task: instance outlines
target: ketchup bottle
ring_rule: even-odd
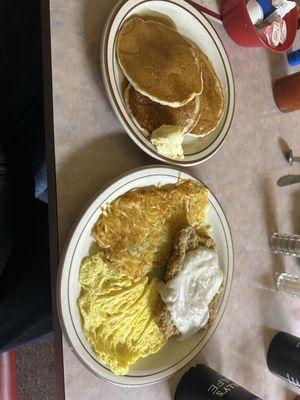
[[[293,74],[279,79],[275,82],[273,90],[273,94],[275,102],[280,111],[285,112],[289,112],[294,111],[300,109],[300,72],[298,72]]]

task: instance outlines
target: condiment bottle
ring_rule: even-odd
[[[284,332],[279,332],[273,338],[268,350],[267,359],[267,364],[270,371],[274,374],[278,376],[292,384],[300,388],[300,338],[297,337]]]
[[[190,369],[182,378],[176,390],[175,398],[174,400],[215,400],[219,398],[226,400],[261,400],[261,399],[207,366],[200,364]]]
[[[293,74],[279,79],[275,82],[273,90],[274,99],[277,106],[282,112],[289,112],[294,111],[300,109],[300,72],[298,72]]]
[[[289,65],[293,67],[294,66],[296,66],[300,64],[300,49],[298,49],[288,54],[287,57]]]

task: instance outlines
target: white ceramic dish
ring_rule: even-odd
[[[97,249],[90,231],[100,215],[100,208],[122,194],[132,189],[151,185],[176,183],[179,178],[188,179],[194,179],[193,177],[173,167],[150,166],[138,169],[123,175],[98,193],[93,200],[89,203],[79,219],[71,234],[62,256],[58,280],[57,299],[60,320],[63,331],[72,349],[82,363],[96,375],[112,383],[128,385],[140,385],[149,384],[167,378],[191,361],[203,348],[215,330],[223,314],[228,298],[233,275],[233,249],[230,231],[226,218],[215,196],[210,192],[209,199],[211,207],[208,216],[208,222],[213,228],[213,236],[216,242],[220,263],[223,269],[225,278],[225,288],[219,300],[218,305],[217,317],[206,332],[199,332],[184,342],[179,342],[171,338],[166,345],[157,353],[140,360],[130,368],[129,374],[125,376],[118,376],[112,373],[107,366],[99,362],[84,335],[81,326],[81,321],[77,301],[80,291],[78,280],[78,273],[82,259],[89,254],[95,254]]]
[[[190,166],[198,164],[204,161],[214,154],[225,140],[232,121],[234,109],[234,81],[229,61],[223,45],[211,24],[202,14],[184,0],[121,0],[113,10],[107,20],[103,33],[101,49],[101,64],[103,80],[109,100],[122,126],[134,142],[149,155],[161,161],[180,166]],[[223,117],[216,129],[204,138],[197,138],[185,135],[183,146],[185,156],[183,160],[175,160],[159,155],[149,140],[143,136],[127,111],[123,96],[126,85],[126,80],[119,66],[116,55],[116,40],[118,32],[125,21],[134,15],[147,16],[151,15],[157,18],[158,14],[172,21],[176,26],[177,30],[201,49],[211,60],[224,90],[225,102],[225,108]]]

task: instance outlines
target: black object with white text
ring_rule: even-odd
[[[267,362],[269,370],[274,374],[282,378],[292,384],[300,388],[300,338],[284,332],[278,332],[273,338],[268,351],[267,358]]]
[[[200,364],[190,369],[182,378],[177,388],[175,396],[175,400],[213,400],[217,399],[230,400],[261,400],[261,399],[222,375],[207,366]]]

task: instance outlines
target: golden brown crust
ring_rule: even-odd
[[[173,252],[172,256],[168,259],[167,269],[164,278],[166,282],[173,278],[180,270],[183,264],[184,259],[186,255],[189,251],[194,250],[200,246],[203,246],[209,248],[214,248],[214,243],[213,239],[208,236],[199,236],[193,226],[188,226],[178,232],[176,236],[174,241]]]
[[[103,257],[111,262],[117,273],[123,273],[133,277],[140,277],[159,270],[165,265],[172,251],[172,245],[174,237],[179,230],[192,223],[200,230],[204,226],[206,219],[206,212],[208,205],[208,190],[194,181],[181,181],[176,184],[163,186],[161,188],[155,187],[139,188],[128,192],[115,199],[101,214],[93,229],[93,234]]]
[[[160,104],[143,95],[136,90],[134,88],[130,83],[126,89],[124,94],[125,102],[129,112],[143,134],[147,137],[156,129],[163,125],[174,125],[183,127],[185,133],[191,130],[197,122],[200,115],[201,105],[200,95],[196,95],[193,100],[181,107],[175,108]]]
[[[201,65],[196,54],[196,50],[186,39],[175,30],[159,22],[151,20],[146,21],[135,16],[124,23],[118,35],[117,42],[117,54],[120,66],[125,76],[135,89],[155,102],[172,107],[180,107],[192,100],[197,94],[201,94],[203,87],[201,71]]]
[[[205,136],[213,131],[219,123],[224,113],[224,95],[223,90],[216,73],[211,62],[206,55],[202,53],[199,49],[196,49],[197,54],[202,66],[203,86],[203,90],[201,96],[201,111],[199,119],[193,128],[189,133],[191,135],[201,137]]]
[[[161,332],[164,336],[164,337],[168,338],[175,335],[180,335],[180,333],[172,321],[171,316],[164,302],[160,299],[158,302],[156,312],[156,322]]]

